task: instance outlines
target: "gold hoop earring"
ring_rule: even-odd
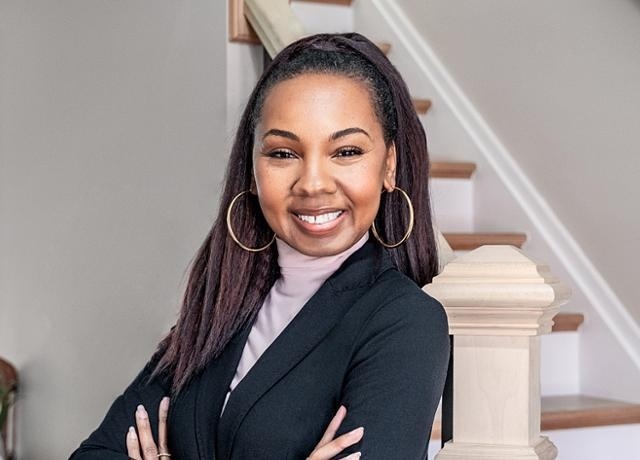
[[[411,200],[406,192],[400,188],[396,186],[393,191],[399,190],[407,202],[409,209],[409,220],[410,220],[407,232],[399,242],[392,244],[384,242],[379,236],[375,226],[375,219],[372,225],[372,232],[375,238],[384,246],[389,248],[393,248],[398,246],[407,240],[412,231],[414,223],[414,212]]]
[[[254,252],[258,252],[263,250],[269,247],[275,240],[276,234],[274,233],[273,237],[270,242],[266,245],[262,247],[258,248],[251,248],[246,246],[239,241],[234,232],[231,225],[231,215],[233,207],[237,199],[244,194],[250,192],[250,190],[245,190],[236,195],[231,202],[228,208],[226,218],[227,226],[230,237],[243,249],[247,251]]]

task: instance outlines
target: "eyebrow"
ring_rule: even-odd
[[[364,129],[357,127],[351,127],[332,133],[329,137],[329,141],[334,141],[341,137],[343,137],[351,134],[360,133],[364,134],[371,139],[372,139],[370,135]],[[263,139],[270,135],[278,136],[287,138],[295,141],[300,142],[300,138],[295,134],[289,131],[273,128],[275,129],[271,129],[264,134],[262,138]]]
[[[330,135],[329,139],[330,141],[334,141],[339,138],[348,135],[356,133],[360,133],[364,134],[371,139],[371,137],[364,129],[357,127],[352,127],[342,130],[338,131]]]
[[[277,129],[269,129],[262,137],[264,140],[267,136],[272,135],[276,136],[283,137],[296,141],[300,141],[299,137],[293,133],[285,130]]]

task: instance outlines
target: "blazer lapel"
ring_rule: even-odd
[[[373,282],[379,273],[394,266],[386,249],[369,239],[363,246],[349,256],[338,269],[322,285],[264,352],[234,389],[230,396],[219,423],[212,421],[210,426],[218,431],[215,441],[216,457],[220,459],[230,459],[235,435],[245,416],[258,399],[274,385],[311,351],[330,331],[352,305]],[[221,378],[216,380],[213,389],[205,387],[215,395],[215,401],[213,405],[198,410],[210,410],[214,406],[215,412],[212,416],[217,418],[229,384],[233,376],[251,328],[249,325],[231,347],[231,352],[216,365],[214,371],[221,374]],[[206,435],[213,436],[212,432],[207,428]],[[203,458],[213,458],[208,452]]]
[[[215,460],[215,445],[217,428],[223,404],[249,334],[252,324],[247,323],[229,342],[220,355],[207,366],[198,383],[194,403],[194,409],[195,415],[194,420],[197,450],[199,459],[206,459]],[[225,408],[225,412],[229,409]]]

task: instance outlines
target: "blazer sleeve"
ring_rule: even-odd
[[[129,460],[126,447],[126,434],[130,425],[136,427],[135,412],[138,404],[143,404],[149,413],[149,419],[154,439],[158,440],[158,409],[161,398],[168,394],[168,384],[163,378],[156,378],[147,385],[147,381],[157,361],[152,357],[125,390],[115,399],[99,426],[80,445],[71,455],[69,460]]]
[[[383,305],[369,319],[359,334],[355,349],[343,385],[341,402],[347,409],[347,414],[334,437],[339,436],[360,426],[364,426],[364,434],[359,442],[342,451],[337,459],[359,450],[365,460],[422,460],[427,458],[428,444],[435,413],[443,392],[449,358],[450,346],[447,317],[444,308],[437,300],[419,289],[411,293],[403,295]]]

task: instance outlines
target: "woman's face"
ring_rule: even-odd
[[[269,225],[278,237],[302,253],[314,256],[332,255],[344,251],[358,241],[370,227],[377,213],[383,188],[391,192],[395,185],[395,146],[385,148],[382,127],[376,116],[367,88],[362,82],[343,76],[323,74],[303,74],[275,85],[268,93],[254,136],[253,165],[254,183],[251,188],[257,193],[262,211]]]

